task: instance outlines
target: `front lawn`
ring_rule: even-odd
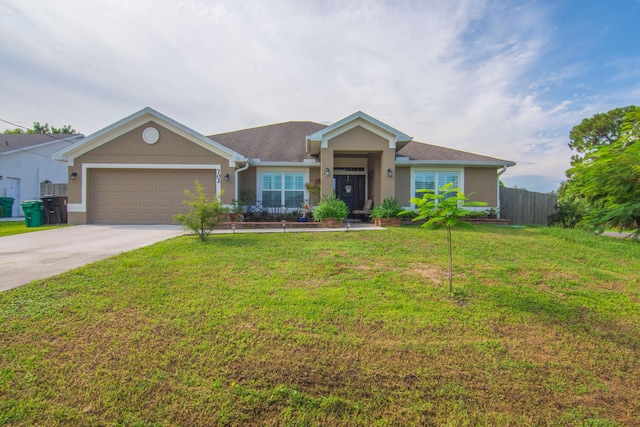
[[[415,227],[366,232],[247,234],[216,235],[203,244],[192,236],[181,237],[111,258],[53,278],[0,294],[0,425],[345,425],[507,425],[608,426],[640,424],[640,243],[561,229],[478,226],[475,230],[454,232],[454,296],[447,294],[445,231],[428,232]]]
[[[67,226],[66,224],[62,225],[45,225],[37,227],[27,227],[25,221],[21,220],[22,221],[0,221],[0,237],[5,236],[17,234],[40,231],[48,229],[58,228],[63,226]]]

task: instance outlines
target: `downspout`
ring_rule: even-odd
[[[238,191],[239,191],[238,184],[238,177],[240,172],[247,170],[250,166],[249,161],[247,161],[245,165],[241,168],[235,170],[234,193],[234,200],[239,200],[239,196]]]
[[[504,165],[501,171],[498,172],[497,177],[497,203],[498,219],[501,219],[500,200],[500,182],[499,177],[507,170],[508,166]]]

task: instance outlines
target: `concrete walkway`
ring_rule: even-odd
[[[0,237],[0,292],[20,286],[36,280],[47,278],[117,254],[146,246],[186,233],[181,226],[163,225],[122,226],[96,225],[79,225],[61,228]],[[286,228],[227,230],[216,230],[211,234],[329,232],[339,232],[373,230],[385,230],[372,224],[354,223],[338,228]]]
[[[631,238],[632,234],[631,232],[603,232],[602,235],[611,237],[626,238]]]
[[[354,222],[345,222],[342,227],[332,228],[306,227],[285,227],[279,226],[271,228],[252,228],[232,230],[230,229],[224,229],[214,230],[211,234],[254,233],[304,233],[333,232],[350,232],[378,230],[385,230],[385,228],[376,226],[370,223]]]

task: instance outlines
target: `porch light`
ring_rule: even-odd
[[[393,176],[393,172],[391,168],[390,167],[387,171],[388,176],[391,177]]]
[[[77,175],[77,173],[76,172],[72,172],[70,176],[71,181],[72,180],[76,180],[75,179]]]
[[[330,176],[331,172],[329,168],[326,168],[325,170],[325,174],[328,178]]]
[[[225,174],[224,178],[225,182],[228,182],[230,177],[231,176],[227,173],[228,174]]]

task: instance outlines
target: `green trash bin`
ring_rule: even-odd
[[[0,217],[12,217],[14,198],[10,197],[0,197]]]
[[[27,201],[23,201],[21,204],[25,217],[25,222],[27,227],[38,227],[43,225],[44,221],[44,206],[42,201],[38,200],[31,200]]]

